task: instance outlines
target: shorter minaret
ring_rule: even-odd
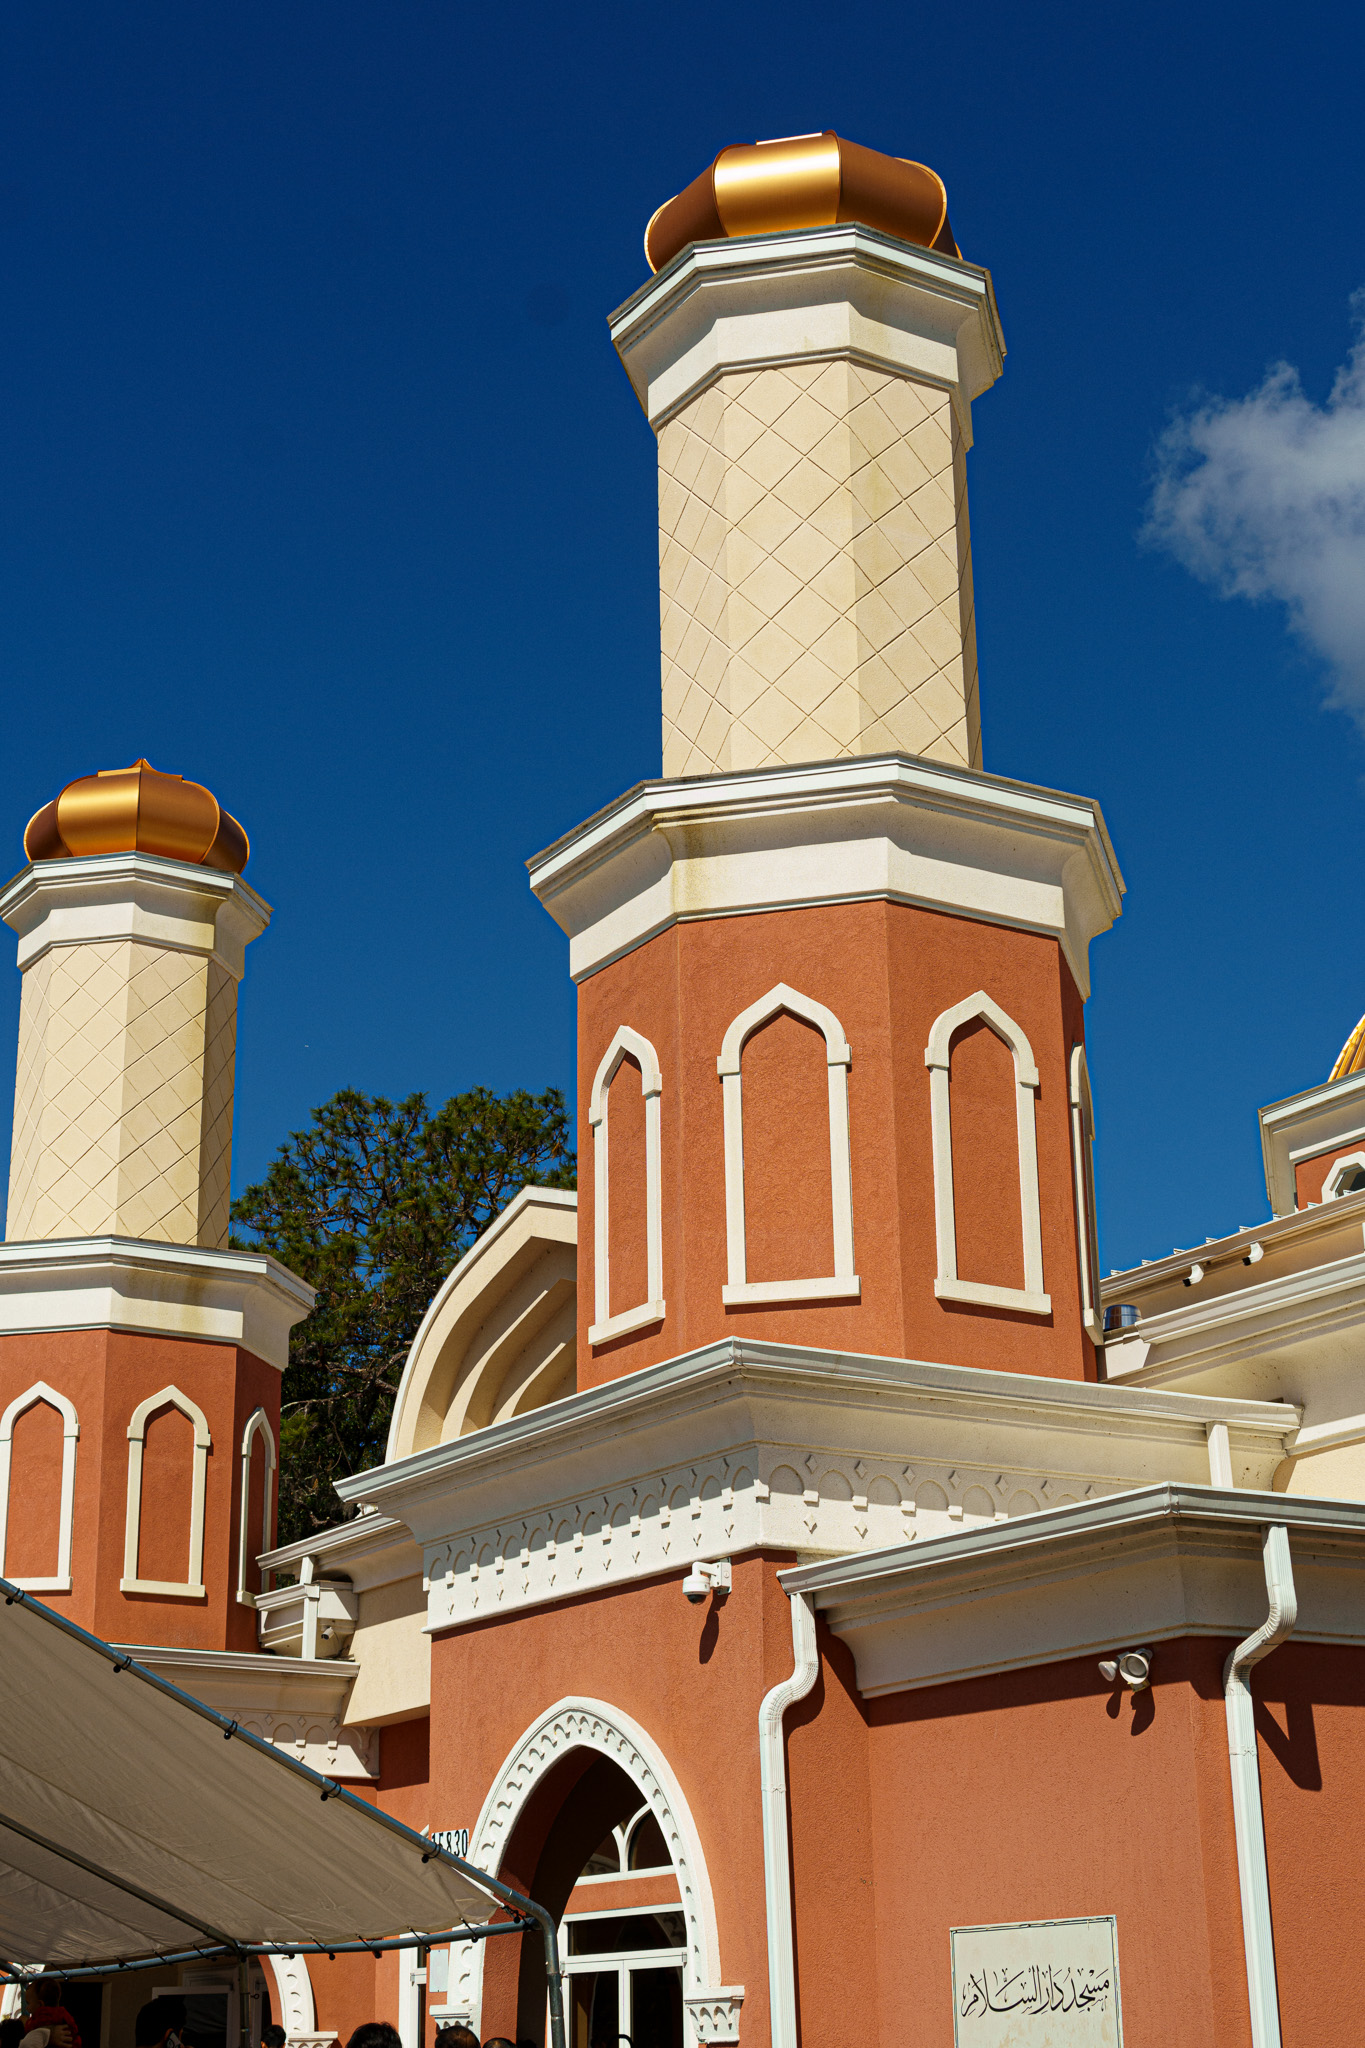
[[[139,763],[76,780],[31,820],[24,838],[29,863],[0,894],[0,915],[18,933],[22,989],[7,1232],[0,1250],[0,1571],[112,1640],[206,1649],[255,1649],[256,1557],[274,1541],[281,1377],[291,1328],[310,1308],[313,1291],[269,1257],[228,1246],[237,993],[248,944],[267,927],[270,909],[240,877],[249,853],[245,832],[203,786]]]

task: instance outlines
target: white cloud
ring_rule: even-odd
[[[1365,287],[1352,299],[1357,338],[1322,407],[1306,397],[1297,370],[1284,362],[1273,367],[1259,387],[1240,400],[1211,399],[1172,421],[1156,446],[1157,475],[1144,538],[1163,547],[1223,595],[1283,603],[1296,633],[1331,666],[1332,699],[1365,726]]]

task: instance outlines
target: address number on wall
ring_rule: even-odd
[[[431,1830],[429,1838],[434,1844],[443,1850],[462,1859],[467,1859],[469,1847],[469,1831],[466,1827],[457,1829]]]

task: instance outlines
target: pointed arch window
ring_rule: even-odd
[[[1082,1323],[1094,1343],[1102,1343],[1103,1325],[1099,1307],[1099,1272],[1094,1181],[1094,1116],[1084,1045],[1077,1042],[1072,1049],[1070,1063],[1070,1106]]]
[[[589,1330],[589,1343],[595,1345],[663,1320],[667,1309],[663,1296],[661,1190],[661,1068],[655,1048],[646,1037],[625,1025],[618,1029],[597,1069],[590,1096],[589,1121],[594,1133],[594,1320]],[[608,1128],[608,1099],[612,1082],[625,1059],[632,1058],[639,1067],[645,1115],[646,1300],[612,1312],[610,1260],[610,1154]]]
[[[738,1015],[726,1031],[717,1064],[723,1090],[724,1147],[728,1280],[721,1293],[724,1304],[761,1303],[772,1304],[860,1298],[860,1280],[855,1272],[847,1077],[852,1055],[839,1020],[830,1009],[780,983]],[[826,1053],[833,1237],[831,1275],[750,1283],[747,1274],[742,1079],[742,1056],[746,1041],[767,1022],[784,1013],[813,1025],[824,1037]]]
[[[1051,1301],[1044,1289],[1035,1117],[1035,1092],[1039,1084],[1036,1064],[1025,1032],[982,990],[945,1011],[933,1022],[924,1059],[929,1070],[938,1273],[935,1282],[936,1297],[1040,1315],[1051,1313]],[[958,1274],[951,1117],[951,1047],[954,1034],[968,1024],[980,1021],[1008,1048],[1013,1058],[1024,1281],[1022,1289],[960,1279]]]
[[[76,1453],[80,1429],[76,1409],[70,1400],[41,1380],[13,1399],[0,1418],[0,1576],[9,1577],[6,1560],[14,1427],[21,1416],[40,1402],[53,1408],[62,1419],[63,1441],[59,1514],[57,1568],[54,1576],[22,1576],[11,1581],[27,1592],[70,1592],[72,1588],[71,1563]]]
[[[196,1404],[171,1384],[137,1404],[127,1429],[129,1445],[124,1570],[119,1589],[127,1593],[147,1593],[176,1598],[205,1598],[203,1579],[203,1553],[207,1460],[212,1441],[205,1416]],[[149,1580],[137,1576],[143,1488],[143,1459],[147,1427],[152,1416],[167,1406],[175,1409],[189,1420],[193,1429],[189,1541],[186,1579],[182,1581]]]
[[[265,1409],[259,1406],[246,1423],[241,1448],[239,1554],[237,1592],[237,1602],[250,1607],[255,1607],[255,1596],[247,1591],[247,1576],[253,1556],[270,1549],[272,1493],[277,1461],[274,1436]],[[254,1442],[259,1435],[262,1441],[264,1464],[263,1474],[261,1539],[258,1553],[249,1539],[251,1467]],[[268,1574],[262,1571],[260,1590],[267,1590]]]

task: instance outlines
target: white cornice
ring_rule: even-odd
[[[1365,1136],[1365,1073],[1354,1073],[1334,1082],[1321,1084],[1261,1109],[1259,1117],[1267,1193],[1276,1217],[1292,1214],[1296,1205],[1295,1165],[1302,1160]]]
[[[358,1591],[367,1591],[379,1585],[420,1574],[422,1567],[421,1553],[405,1523],[395,1517],[365,1509],[353,1519],[262,1555],[257,1561],[265,1572],[296,1572],[307,1558],[333,1572],[345,1572]]]
[[[637,394],[655,429],[720,374],[781,364],[846,358],[951,391],[970,446],[970,402],[999,378],[1005,345],[989,273],[979,267],[852,223],[698,243],[688,247],[610,316],[608,329]]]
[[[106,1329],[237,1345],[281,1371],[287,1362],[289,1330],[310,1312],[316,1291],[269,1255],[111,1237],[0,1243],[0,1335]]]
[[[1208,1426],[1226,1422],[1235,1471],[1253,1484],[1267,1485],[1300,1418],[1288,1404],[1220,1400],[730,1339],[338,1483],[343,1499],[369,1499],[405,1522],[423,1547],[432,1628],[573,1595],[606,1584],[680,1568],[690,1559],[764,1548],[800,1553],[869,1549],[910,1527],[937,1533],[968,1517],[1020,1512],[1016,1501],[1106,1493],[1165,1477],[1200,1480],[1208,1474]]]
[[[899,754],[641,784],[528,862],[533,890],[570,939],[570,971],[577,982],[679,921],[870,899],[897,901],[1046,934],[1058,939],[1083,997],[1089,990],[1088,945],[1120,916],[1124,886],[1099,807],[1091,800]]]
[[[1358,1643],[1365,1639],[1361,1594],[1365,1587],[1365,1504],[1164,1483],[937,1540],[782,1572],[784,1588],[811,1596],[831,1627],[854,1651],[860,1691],[875,1695],[1193,1635],[1237,1638],[1265,1618],[1262,1533],[1271,1522],[1288,1526],[1299,1598],[1298,1639]]]
[[[270,923],[270,906],[235,874],[145,854],[120,853],[33,863],[15,876],[0,894],[0,915],[19,934],[18,965],[23,972],[53,946],[112,940],[136,940],[169,949],[208,955],[240,981],[244,970],[245,947]]]

